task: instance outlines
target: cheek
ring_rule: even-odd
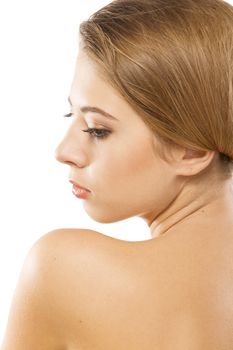
[[[118,147],[117,152],[115,146],[113,150],[110,149],[104,156],[102,155],[96,163],[95,170],[93,167],[93,180],[95,183],[97,179],[100,185],[102,180],[105,184],[105,185],[114,186],[113,189],[115,188],[127,186],[135,184],[139,181],[147,182],[150,175],[152,179],[155,168],[159,167],[156,163],[154,155],[150,149],[150,147],[148,151],[148,145],[146,145],[145,141],[140,144],[124,147],[126,148]]]
[[[96,157],[96,161],[89,170],[89,174],[90,181],[93,187],[94,195],[90,201],[84,201],[85,209],[90,216],[98,222],[109,223],[126,219],[133,216],[139,216],[143,213],[152,211],[155,207],[159,213],[167,204],[169,195],[164,195],[164,191],[171,192],[170,187],[171,177],[167,175],[170,172],[166,165],[159,159],[155,158],[153,151],[146,145],[145,140],[141,144],[139,143],[134,147],[117,147],[117,152],[115,144],[112,149],[109,147],[106,153],[102,152],[101,156]]]

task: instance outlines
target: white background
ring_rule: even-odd
[[[81,6],[79,0],[42,0],[38,1],[28,0],[1,0],[0,5],[0,127],[0,262],[0,345],[3,335],[14,290],[25,257],[32,245],[45,233],[58,228],[70,227],[94,229],[107,235],[126,240],[150,239],[150,232],[144,221],[138,218],[133,218],[112,224],[98,224],[88,217],[83,208],[82,201],[72,195],[72,186],[68,181],[69,167],[56,161],[54,157],[55,148],[62,138],[71,121],[62,115],[71,111],[67,100],[73,75],[78,46],[78,24],[95,11],[110,2],[105,0],[85,0],[85,6]]]
[[[85,6],[81,6],[79,0],[42,0],[38,1],[26,0],[0,0],[0,94],[1,98],[0,109],[0,170],[1,174],[0,189],[0,344],[3,336],[10,305],[16,284],[25,256],[33,244],[44,234],[57,228],[72,227],[93,229],[108,235],[125,240],[142,240],[150,238],[150,232],[144,221],[138,218],[133,218],[116,223],[106,225],[97,223],[90,219],[83,209],[81,200],[76,199],[71,192],[72,186],[68,181],[69,168],[57,162],[54,157],[54,151],[68,126],[69,120],[62,115],[70,111],[67,99],[73,75],[78,46],[78,24],[96,10],[110,2],[102,0],[85,0]]]

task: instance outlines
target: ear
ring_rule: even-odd
[[[185,148],[181,154],[180,152],[180,156],[178,160],[177,158],[176,165],[176,175],[191,176],[196,175],[205,170],[209,166],[216,154],[216,151],[204,151],[187,149]]]

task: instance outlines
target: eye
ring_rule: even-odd
[[[111,132],[111,131],[106,129],[100,128],[99,129],[95,128],[89,128],[85,130],[81,130],[84,132],[86,132],[90,134],[91,136],[92,137],[96,139],[103,139],[107,137]],[[74,115],[71,111],[70,113],[64,115],[64,117],[72,117]]]
[[[85,130],[81,130],[84,132],[87,132],[88,133],[93,137],[97,139],[103,139],[107,137],[107,136],[112,132],[106,129],[89,128]]]

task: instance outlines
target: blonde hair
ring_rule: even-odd
[[[107,80],[133,108],[161,141],[165,144],[173,144],[197,150],[211,150],[219,152],[220,159],[231,174],[233,167],[233,6],[221,0],[115,0],[92,15],[88,20],[81,23],[80,28],[80,36],[85,52],[95,61]]]

